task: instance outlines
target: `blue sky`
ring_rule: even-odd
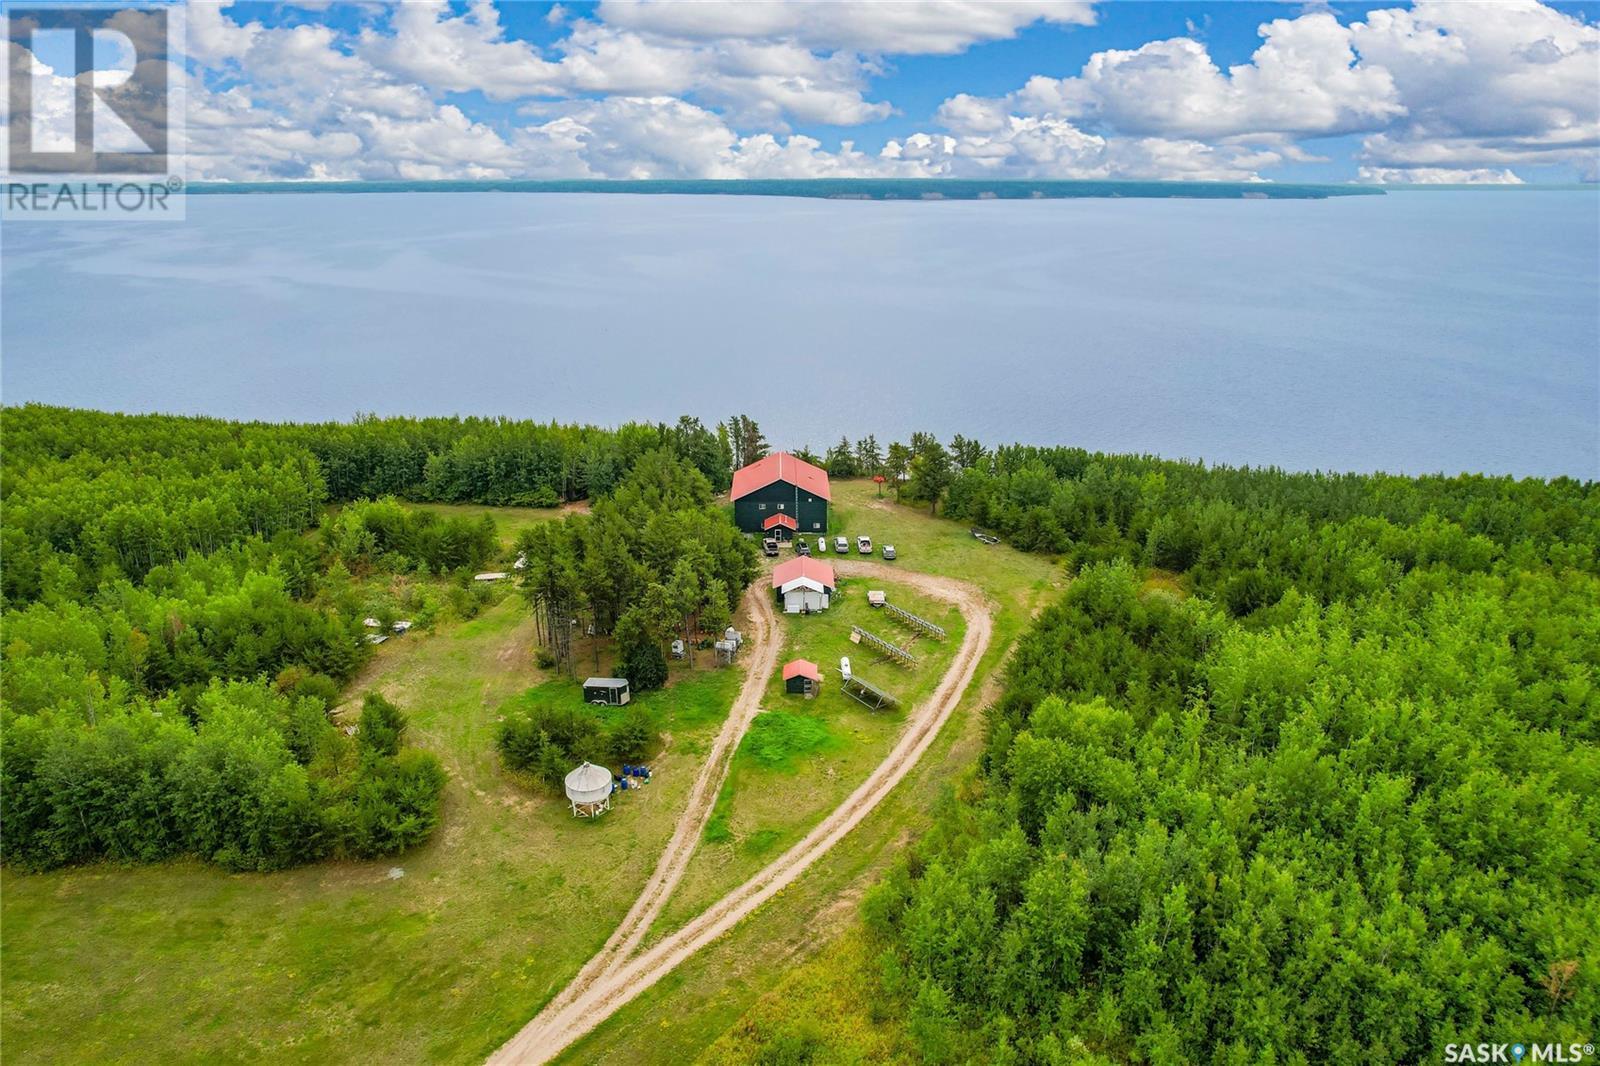
[[[1093,3],[1088,0],[932,0],[881,4],[777,0],[756,4],[623,0],[578,4],[459,0],[405,5],[252,3],[194,5],[188,13],[190,163],[193,176],[214,178],[663,177],[927,176],[1432,182],[1595,181],[1600,162],[1600,5],[1508,0],[1403,4]]]

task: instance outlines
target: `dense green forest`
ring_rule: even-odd
[[[422,625],[441,615],[471,616],[488,592],[468,577],[500,550],[493,523],[410,509],[397,499],[546,504],[616,491],[635,466],[667,451],[692,480],[697,505],[709,501],[711,480],[728,483],[733,442],[693,421],[610,430],[485,419],[359,419],[351,424],[273,425],[24,406],[3,411],[5,459],[0,475],[3,617],[0,743],[0,855],[28,866],[194,854],[233,868],[269,869],[331,855],[371,856],[403,848],[425,836],[435,821],[443,774],[433,757],[392,743],[369,743],[368,725],[395,739],[404,733],[402,713],[384,727],[385,706],[368,704],[351,740],[328,714],[369,651],[364,616],[390,622],[401,608]],[[396,574],[405,576],[403,603],[388,591]]]
[[[969,442],[960,462],[940,445],[946,513],[995,530],[1022,547],[1064,555],[1077,577],[1014,651],[1001,701],[991,709],[979,775],[941,808],[933,830],[868,900],[869,923],[885,944],[883,983],[907,1005],[908,1030],[927,1061],[1042,1062],[1092,1061],[1211,1062],[1431,1061],[1453,1040],[1592,1041],[1600,1000],[1600,486],[1569,481],[1292,474],[1018,446],[989,452]],[[917,496],[910,468],[894,484]],[[1148,581],[1149,567],[1179,574]]]
[[[389,496],[421,501],[544,506],[609,494],[644,453],[666,449],[698,468],[718,490],[727,488],[738,447],[766,448],[752,422],[743,443],[731,438],[726,424],[711,430],[686,417],[673,426],[629,424],[613,430],[496,419],[364,417],[350,423],[296,424],[238,423],[206,418],[126,415],[29,405],[4,409],[6,459],[0,485],[6,512],[0,541],[6,560],[0,591],[9,606],[54,592],[71,597],[92,593],[109,575],[139,581],[153,566],[224,548],[250,537],[270,542],[280,533],[298,533],[316,523],[322,505]]]

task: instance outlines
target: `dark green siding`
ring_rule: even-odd
[[[744,532],[762,533],[762,523],[776,513],[787,513],[797,518],[800,534],[814,535],[826,532],[828,519],[828,502],[807,492],[788,482],[777,481],[750,493],[734,502],[736,525]]]

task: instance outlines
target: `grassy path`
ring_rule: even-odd
[[[902,737],[882,764],[841,805],[788,852],[677,931],[621,965],[610,965],[576,996],[564,996],[522,1030],[489,1061],[497,1065],[547,1062],[696,952],[731,929],[801,875],[871,813],[915,765],[930,746],[973,681],[994,629],[991,608],[977,589],[962,582],[890,570],[881,564],[841,564],[849,572],[889,573],[915,584],[925,593],[954,601],[970,620],[960,650],[931,698],[913,714]],[[710,796],[704,814],[709,817]]]
[[[787,693],[780,672],[774,672],[765,697],[768,711],[757,720],[734,759],[707,830],[680,885],[646,938],[646,943],[675,930],[740,885],[797,842],[842,802],[885,758],[905,728],[908,713],[925,702],[947,670],[967,628],[960,611],[946,601],[926,596],[894,575],[854,575],[842,569],[838,594],[824,614],[779,616],[785,643],[778,662],[802,657],[822,666],[826,680],[814,698],[804,699]],[[945,625],[949,636],[944,642],[917,638],[866,602],[867,589],[885,590],[891,601]],[[845,655],[852,656],[858,670],[898,699],[893,707],[869,709],[841,691],[835,667]],[[849,639],[855,624],[912,646],[920,660],[914,668],[880,662]]]
[[[573,1005],[633,953],[679,882],[710,817],[718,791],[726,777],[733,754],[760,709],[761,697],[776,664],[779,639],[772,603],[764,582],[758,580],[745,595],[753,626],[749,635],[753,651],[741,690],[700,771],[675,830],[652,875],[629,912],[604,945],[546,1007],[490,1059],[494,1062],[521,1062],[533,1057],[530,1048],[539,1047],[547,1021]]]
[[[763,904],[758,920],[739,923],[686,960],[558,1056],[560,1064],[606,1064],[625,1061],[641,1066],[681,1066],[692,1061],[730,1065],[755,1059],[738,1040],[749,1031],[770,1031],[775,1015],[800,1028],[815,1026],[837,1036],[839,1027],[864,1026],[861,1058],[840,1061],[880,1061],[867,1036],[893,1041],[894,1018],[874,1019],[872,1004],[857,1002],[843,1014],[825,996],[790,999],[810,985],[856,987],[846,964],[876,966],[874,956],[861,961],[858,904],[864,893],[929,821],[932,809],[950,792],[966,789],[984,738],[983,707],[995,697],[1004,656],[1040,608],[1061,592],[1066,576],[1048,559],[974,541],[966,528],[879,496],[871,482],[835,482],[836,523],[846,534],[867,533],[878,543],[896,544],[901,559],[892,566],[958,579],[980,587],[994,608],[994,633],[973,684],[948,722],[906,778],[851,832],[796,880]],[[836,755],[828,751],[803,758],[792,785],[782,773],[768,776],[769,791],[800,789],[827,772]],[[676,900],[664,914],[660,927],[680,909]],[[804,1061],[803,1047],[791,1060],[778,1056],[770,1061]],[[760,826],[760,820],[745,819],[744,832]],[[697,877],[692,869],[680,897]]]

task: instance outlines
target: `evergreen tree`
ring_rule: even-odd
[[[829,450],[823,462],[830,476],[840,478],[850,478],[858,476],[861,472],[854,452],[847,438],[841,437],[838,443]]]
[[[926,500],[930,505],[930,513],[936,513],[941,498],[953,480],[954,472],[950,455],[943,445],[930,434],[914,434],[913,438],[908,487],[914,498]]]

